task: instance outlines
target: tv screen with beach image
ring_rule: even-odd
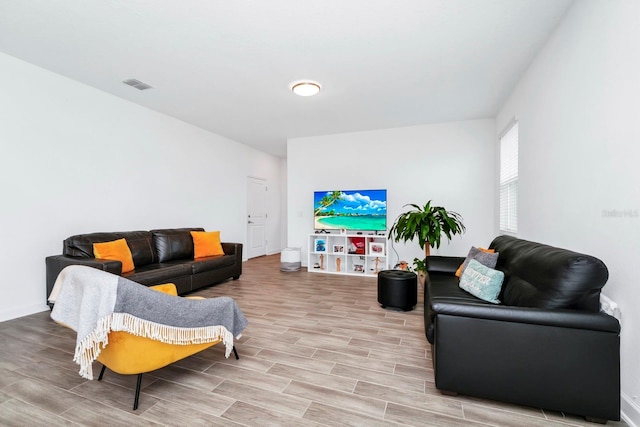
[[[333,191],[314,191],[314,229],[319,230],[333,230],[386,231],[387,207],[386,190],[359,190],[347,191],[343,190]]]

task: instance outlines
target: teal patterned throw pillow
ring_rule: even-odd
[[[483,265],[472,258],[462,274],[459,284],[460,288],[483,300],[496,304],[501,303],[498,299],[504,278],[504,273],[500,271],[492,269]]]

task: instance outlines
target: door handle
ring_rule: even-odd
[[[253,224],[253,221],[250,221],[249,219],[248,224]]]

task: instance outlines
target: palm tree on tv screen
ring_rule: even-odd
[[[324,210],[333,204],[337,201],[341,199],[342,195],[342,191],[332,191],[323,197],[320,201],[320,206],[315,210],[314,215],[317,216]]]

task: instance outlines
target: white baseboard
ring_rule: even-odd
[[[49,310],[48,306],[44,304],[33,304],[35,305],[24,306],[13,308],[8,310],[4,310],[0,311],[0,322],[6,321],[25,316],[36,313]]]
[[[640,406],[629,396],[624,393],[621,393],[621,416],[622,420],[626,422],[630,427],[636,427],[640,426]]]

